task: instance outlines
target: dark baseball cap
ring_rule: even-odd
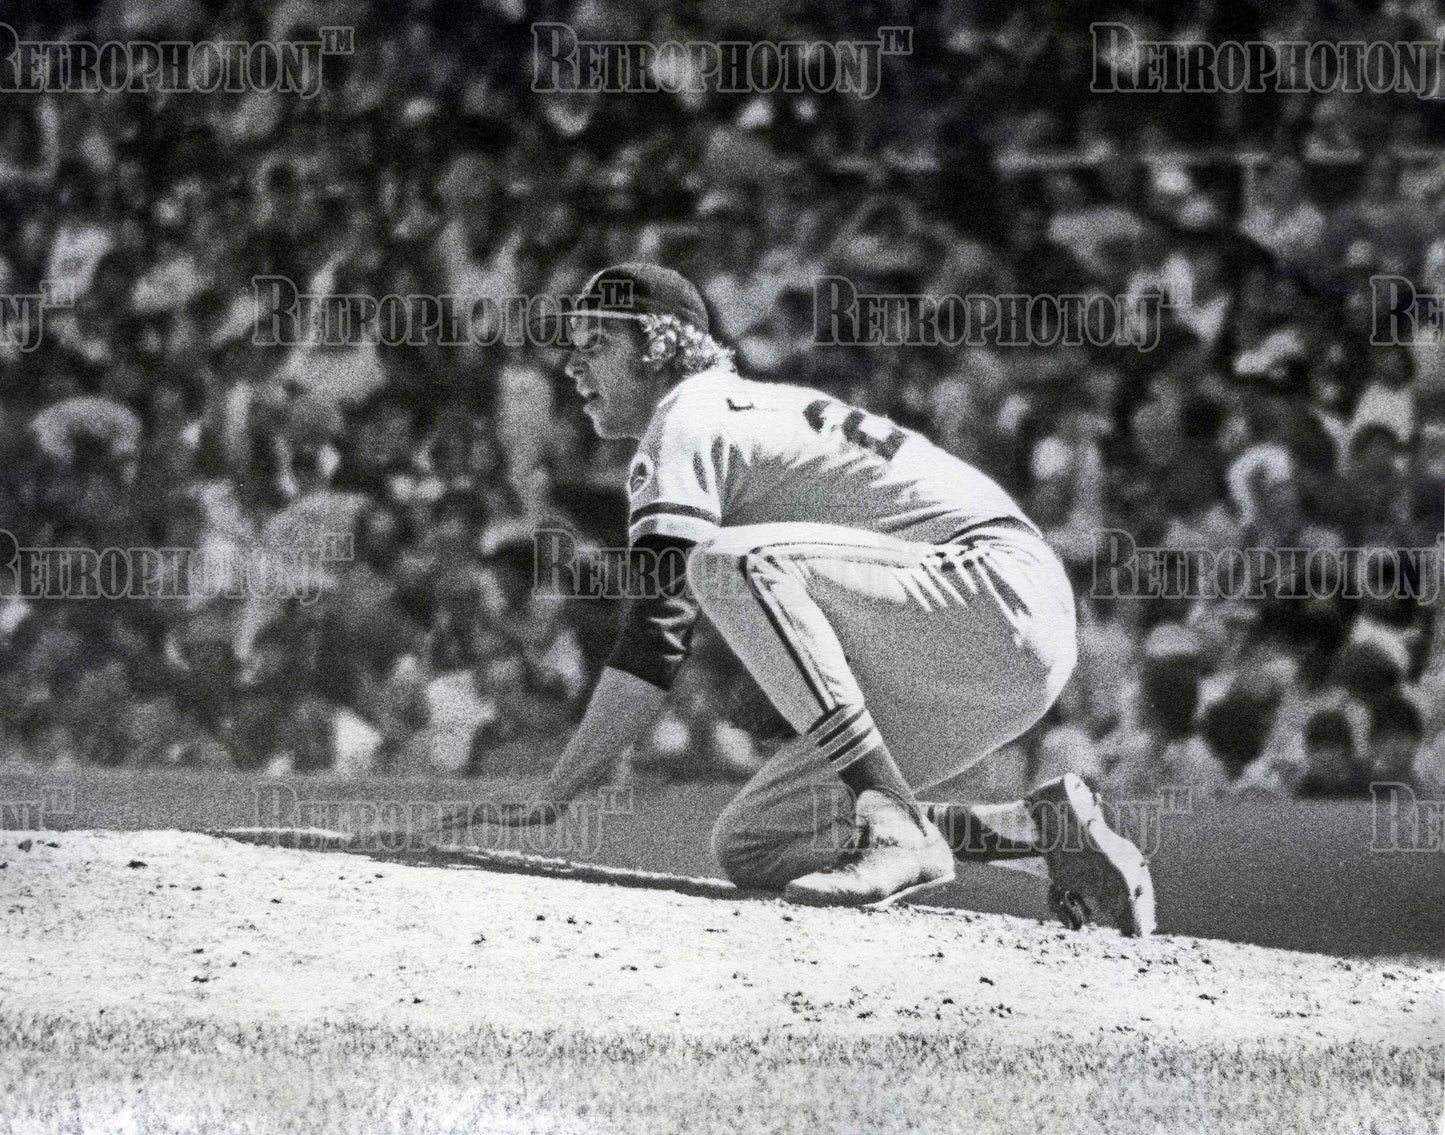
[[[644,316],[670,315],[708,334],[710,323],[703,295],[690,281],[674,270],[655,264],[635,262],[604,268],[589,278],[578,295],[562,306],[561,312],[532,321],[534,335],[539,335],[541,342],[556,343],[562,320],[617,319],[639,319]]]

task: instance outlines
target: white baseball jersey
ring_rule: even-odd
[[[778,522],[810,522],[847,526],[923,543],[942,543],[969,527],[1003,517],[1026,520],[1014,500],[986,474],[934,445],[924,436],[816,390],[749,380],[727,370],[710,370],[682,380],[657,406],[631,465],[628,486],[630,505],[629,541],[654,534],[705,543],[715,538],[719,528]]]

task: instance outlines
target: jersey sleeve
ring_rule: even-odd
[[[690,653],[692,636],[700,608],[687,587],[686,564],[692,544],[686,540],[654,535],[640,537],[634,547],[656,563],[656,590],[629,600],[616,643],[607,663],[610,667],[625,671],[663,690],[670,690],[677,672]]]
[[[644,536],[660,535],[705,544],[714,538],[723,521],[723,505],[728,468],[728,445],[719,415],[713,412],[706,399],[679,399],[652,423],[630,465],[628,482],[629,514],[629,544]]]

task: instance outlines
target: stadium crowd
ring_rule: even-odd
[[[38,595],[18,571],[0,574],[0,761],[220,764],[262,769],[470,773],[548,766],[609,646],[618,604],[533,590],[534,532],[563,528],[593,548],[624,539],[626,447],[594,439],[561,374],[561,352],[537,345],[260,343],[254,276],[285,277],[303,294],[565,296],[603,263],[655,258],[699,281],[745,374],[816,386],[917,429],[1000,478],[1061,551],[1078,583],[1081,659],[1074,681],[1046,720],[994,761],[1001,786],[1071,766],[1114,788],[1354,795],[1383,780],[1445,786],[1445,666],[1429,602],[1438,560],[1352,556],[1343,549],[1435,549],[1445,506],[1445,346],[1431,339],[1375,346],[1371,276],[1403,276],[1425,293],[1445,292],[1443,103],[1381,94],[1090,94],[1094,69],[1128,65],[1094,50],[1091,20],[1125,21],[1144,39],[1317,40],[1368,26],[1377,40],[1440,40],[1434,6],[1219,2],[1186,10],[1049,3],[795,7],[766,0],[669,6],[483,0],[462,16],[443,3],[287,0],[281,4],[65,1],[5,14],[22,40],[308,39],[325,25],[354,28],[354,54],[328,56],[319,93],[46,93],[15,102],[0,124],[0,278],[5,294],[72,293],[73,304],[47,308],[40,343],[0,342],[0,524],[21,547],[196,549],[220,575],[171,599],[78,600]],[[532,21],[557,19],[597,40],[864,39],[886,24],[912,27],[911,54],[883,58],[880,94],[534,91]],[[845,276],[863,293],[1166,296],[1157,347],[817,345],[814,283]],[[637,769],[671,777],[744,776],[764,757],[769,711],[726,650],[707,631]],[[1199,569],[1162,596],[1121,587],[1110,532],[1150,549],[1302,549],[1235,597],[1210,597]],[[233,586],[252,561],[290,555],[302,601]]]

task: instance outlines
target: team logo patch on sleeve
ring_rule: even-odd
[[[633,462],[628,481],[628,489],[629,495],[634,497],[640,493],[653,478],[655,471],[653,461],[644,454],[638,454]]]

